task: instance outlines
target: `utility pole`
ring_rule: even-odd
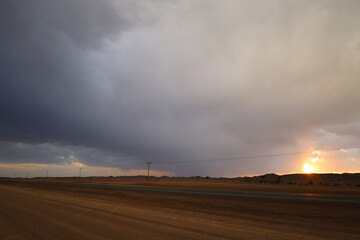
[[[27,172],[27,178],[29,178],[29,172]]]
[[[149,181],[149,179],[150,173],[149,175],[150,171],[150,164],[153,162],[145,162],[148,166],[147,167],[147,171],[148,169],[147,174],[147,181]]]
[[[82,168],[79,168],[79,178],[81,178],[81,174]]]
[[[49,170],[46,170],[46,177],[48,177]]]

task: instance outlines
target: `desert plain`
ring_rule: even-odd
[[[267,184],[240,182],[229,179],[160,178],[130,177],[86,177],[82,178],[45,178],[23,179],[0,179],[0,239],[146,239],[316,239],[360,239],[360,205],[358,201],[350,202],[304,201],[300,199],[290,200],[286,198],[268,199],[246,197],[192,194],[193,193],[177,193],[169,191],[145,191],[141,189],[115,189],[88,186],[93,185],[108,186],[143,187],[153,189],[200,189],[214,191],[231,191],[249,193],[303,194],[305,196],[318,196],[341,197],[359,199],[360,188],[355,186],[331,186],[284,184]]]

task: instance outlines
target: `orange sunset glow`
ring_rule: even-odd
[[[311,157],[308,157],[307,161],[303,164],[303,172],[306,173],[314,173],[319,172],[320,169],[319,168],[320,163],[321,163],[325,160],[320,157],[321,153],[320,151],[313,151]]]

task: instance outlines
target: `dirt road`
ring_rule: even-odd
[[[109,189],[103,190],[64,186],[53,186],[7,183],[0,183],[0,239],[129,239],[356,239],[360,238],[359,223],[359,211],[358,206],[340,206],[327,204],[303,205],[296,203],[286,203],[279,201],[256,201],[233,199],[226,199],[207,196],[184,196],[166,193],[143,193]]]

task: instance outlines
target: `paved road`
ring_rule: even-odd
[[[129,186],[89,184],[67,183],[52,182],[34,181],[21,181],[22,183],[37,184],[45,184],[66,186],[79,187],[106,189],[126,190],[135,191],[160,192],[167,193],[201,195],[213,196],[220,197],[243,198],[249,199],[270,200],[292,201],[324,203],[339,204],[343,204],[360,205],[360,196],[354,195],[337,195],[321,194],[299,193],[264,192],[244,191],[213,190],[207,189],[190,189],[168,188],[156,187],[134,186]],[[8,180],[6,181],[17,182],[16,180]]]

